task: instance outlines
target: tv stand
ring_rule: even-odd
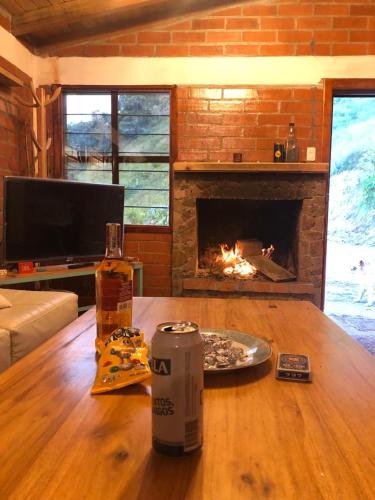
[[[62,267],[57,265],[55,270],[51,267],[47,270],[40,270],[29,273],[9,273],[4,276],[0,276],[0,287],[6,287],[10,285],[15,285],[27,283],[34,283],[34,289],[42,289],[41,282],[45,282],[43,288],[48,290],[49,286],[49,281],[82,276],[94,276],[97,266],[91,264],[90,267],[71,268],[69,269],[66,265]],[[134,270],[134,279],[136,283],[137,296],[143,296],[143,262],[133,261],[131,264]],[[87,309],[92,306],[84,306],[79,308],[79,312]]]
[[[68,264],[67,267],[69,269],[78,269],[87,267],[91,267],[95,265],[95,263],[93,262],[88,262],[90,263],[84,262],[80,263],[78,263]]]

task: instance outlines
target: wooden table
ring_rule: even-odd
[[[90,390],[96,370],[94,354],[94,310],[89,311],[0,376],[0,499],[80,499],[208,499],[360,499],[375,499],[375,393],[374,388],[375,358],[346,334],[309,302],[234,299],[150,298],[135,298],[134,324],[143,328],[150,339],[157,323],[168,320],[185,319],[196,321],[203,327],[238,329],[268,339],[274,348],[272,358],[261,365],[232,373],[206,376],[205,384],[203,451],[186,458],[174,459],[158,455],[151,448],[150,384],[144,383],[104,395],[90,396]],[[276,380],[274,374],[276,355],[279,351],[310,354],[314,381],[309,384]]]

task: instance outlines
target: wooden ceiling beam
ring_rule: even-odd
[[[35,36],[36,43],[39,47],[75,39],[81,35],[93,36],[104,33],[146,23],[154,20],[167,19],[185,14],[217,7],[241,3],[241,0],[69,0],[62,4],[56,5],[21,14],[13,17],[13,26],[12,33],[16,36]],[[38,36],[38,32],[42,35],[43,29],[50,29],[56,27],[56,36],[45,43]],[[79,26],[81,21],[88,25],[91,21],[93,25],[92,29]],[[78,26],[68,31],[63,28],[74,24]]]
[[[20,36],[37,32],[53,26],[62,26],[84,20],[93,19],[99,20],[103,15],[124,13],[128,10],[135,7],[143,7],[145,8],[166,2],[166,0],[70,0],[58,5],[53,5],[35,10],[28,11],[13,17],[13,27],[12,31],[15,36]]]

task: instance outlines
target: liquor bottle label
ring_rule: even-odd
[[[115,278],[111,279],[106,279],[102,284],[102,311],[118,311],[126,309],[131,308],[132,292],[133,288],[132,284],[132,280],[126,281],[120,278]]]

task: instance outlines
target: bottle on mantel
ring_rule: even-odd
[[[285,162],[298,162],[299,156],[299,150],[298,145],[295,134],[295,124],[293,123],[289,123],[289,130],[285,145]]]
[[[132,321],[133,277],[133,269],[130,263],[123,258],[123,249],[122,226],[116,223],[106,223],[106,248],[105,257],[97,269],[96,274],[96,318],[97,328],[96,349],[100,354],[105,342],[114,330],[120,327],[132,327]]]

